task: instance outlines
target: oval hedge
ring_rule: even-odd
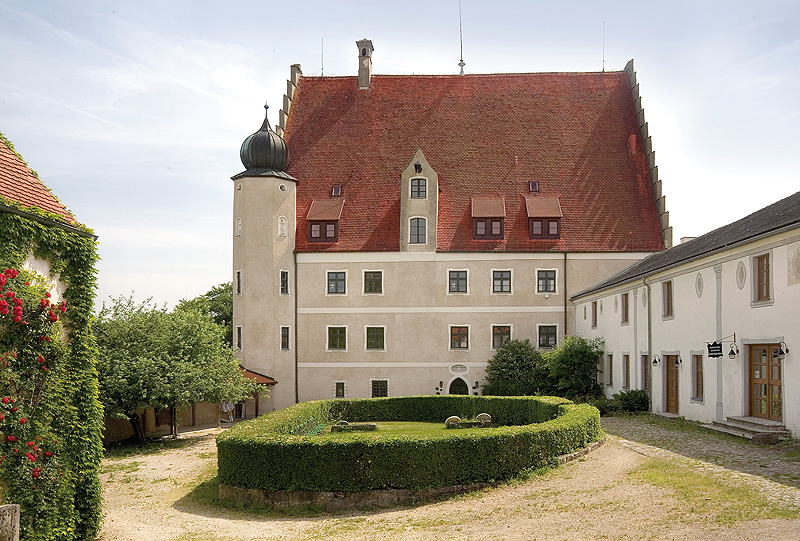
[[[585,404],[578,405],[558,397],[419,396],[375,399],[333,400],[306,402],[236,425],[217,437],[219,484],[228,486],[269,491],[323,491],[352,492],[380,489],[419,489],[498,481],[512,477],[527,469],[556,464],[559,455],[571,453],[599,439],[602,434],[598,409]],[[441,435],[418,437],[372,433],[342,438],[335,434],[313,434],[323,426],[342,419],[350,422],[383,421],[443,422],[450,414],[472,419],[480,412],[490,413],[497,428],[447,431]]]

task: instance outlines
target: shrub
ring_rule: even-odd
[[[625,412],[632,413],[643,411],[649,411],[650,407],[650,398],[648,392],[644,390],[629,390],[625,391],[622,391],[613,395],[613,399],[617,403],[618,409]]]
[[[516,398],[451,396],[426,396],[355,400],[334,400],[303,403],[235,426],[217,437],[219,481],[222,485],[265,490],[343,491],[348,492],[387,488],[415,489],[494,481],[511,477],[528,468],[537,468],[553,464],[559,455],[574,451],[601,437],[598,411],[588,405],[577,405],[557,397]],[[497,428],[456,431],[443,431],[442,435],[418,437],[375,433],[353,434],[346,438],[329,434],[302,436],[292,433],[296,428],[325,419],[328,423],[343,419],[349,422],[402,420],[440,422],[453,413],[470,418],[484,411],[493,416],[493,422],[505,425]]]
[[[546,393],[551,386],[548,380],[548,370],[540,352],[534,348],[529,339],[522,340],[509,340],[499,347],[494,355],[488,362],[486,371],[487,375],[485,383],[482,390],[484,395],[516,396]]]
[[[545,354],[546,363],[549,369],[548,377],[551,384],[550,393],[569,398],[580,396],[590,396],[597,397],[602,395],[602,389],[597,380],[598,365],[603,352],[604,341],[600,338],[591,340],[578,336],[566,336],[561,345]]]

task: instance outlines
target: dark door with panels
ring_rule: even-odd
[[[782,422],[782,378],[781,361],[778,357],[779,348],[778,344],[767,344],[763,345],[753,345],[749,347],[750,357],[749,361],[750,389],[750,415],[766,419]]]
[[[666,413],[679,414],[679,366],[677,362],[678,355],[664,355],[666,367],[666,395],[667,399],[666,406]]]

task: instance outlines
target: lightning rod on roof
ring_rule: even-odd
[[[465,63],[463,59],[463,38],[462,27],[461,4],[461,0],[459,0],[459,27],[460,49],[460,61],[458,65],[460,66],[460,75],[464,75],[464,69]]]

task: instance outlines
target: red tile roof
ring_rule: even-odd
[[[471,216],[474,218],[494,218],[505,217],[505,206],[503,197],[472,197],[471,204],[472,211]]]
[[[331,221],[340,220],[344,203],[343,198],[337,197],[336,198],[326,199],[319,200],[319,199],[312,200],[306,219],[310,221]]]
[[[4,137],[0,133],[0,195],[7,201],[13,201],[19,203],[25,207],[35,207],[60,216],[63,222],[72,225],[77,223],[72,215],[34,174],[31,170],[9,145]]]
[[[302,77],[288,119],[286,141],[292,156],[287,172],[297,179],[297,217],[305,217],[313,200],[329,199],[331,186],[341,185],[348,198],[340,222],[338,243],[319,246],[308,242],[307,221],[297,220],[297,251],[399,251],[400,227],[400,174],[419,147],[439,177],[438,251],[656,251],[664,247],[628,77],[624,72],[437,76],[373,76],[369,89],[359,91],[356,77]],[[532,179],[538,181],[541,196],[558,197],[563,214],[560,240],[528,239],[526,196]],[[505,239],[488,241],[472,239],[471,198],[489,196],[505,198]],[[637,152],[629,151],[630,135],[634,135]]]

